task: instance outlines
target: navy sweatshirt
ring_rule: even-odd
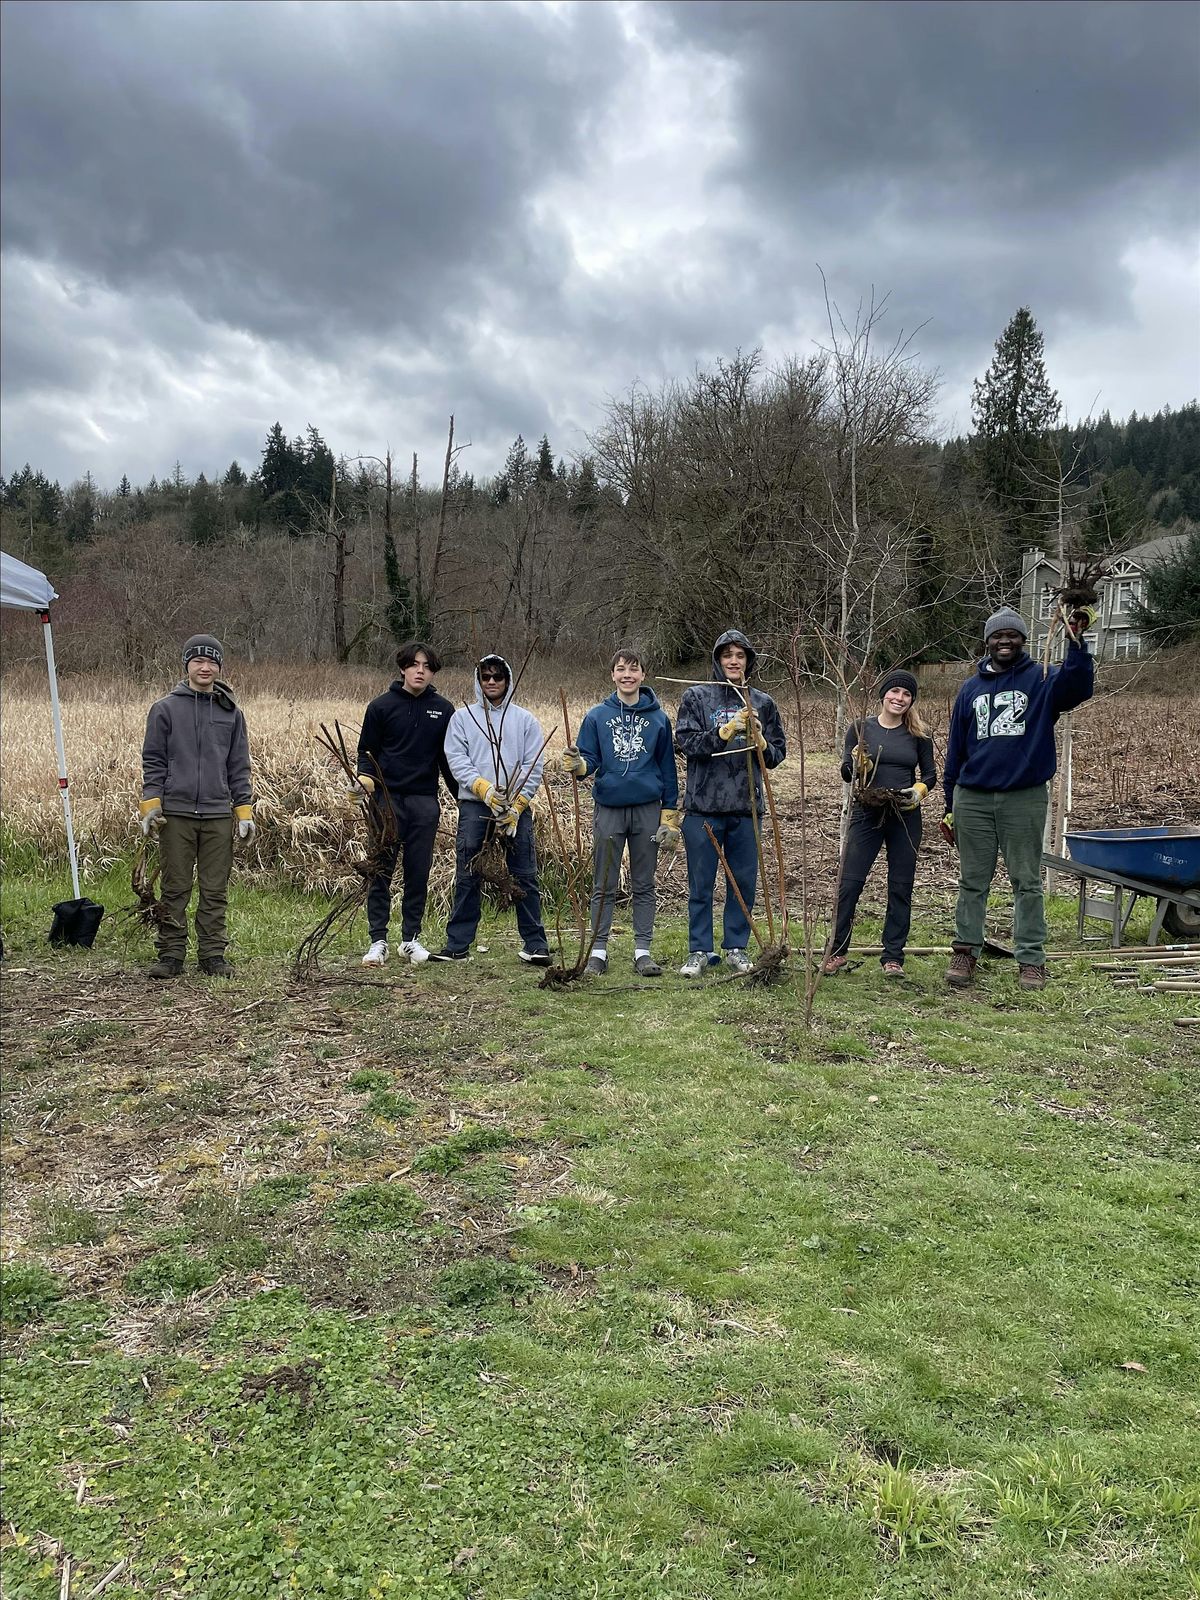
[[[410,795],[437,795],[439,769],[452,793],[458,790],[444,751],[445,736],[455,707],[429,686],[418,697],[409,693],[399,679],[383,694],[370,702],[366,708],[358,745],[357,772],[361,775],[376,777],[371,758],[377,763],[390,797],[397,798]]]
[[[978,672],[961,687],[952,712],[943,778],[947,809],[952,810],[955,784],[979,790],[1008,791],[1044,784],[1055,774],[1057,762],[1054,727],[1059,716],[1090,699],[1094,686],[1094,663],[1083,642],[1069,641],[1063,666],[1051,668],[1044,678],[1041,664],[1023,652],[1008,668],[998,669],[987,656],[979,664]]]
[[[643,684],[636,704],[627,706],[616,692],[587,712],[579,729],[577,747],[587,764],[587,776],[594,779],[595,803],[608,807],[628,807],[654,803],[672,810],[678,802],[678,782],[670,721],[653,691]]]

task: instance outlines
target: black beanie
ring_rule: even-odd
[[[918,697],[919,687],[917,678],[914,674],[903,669],[893,669],[883,676],[878,687],[878,697],[880,701],[888,691],[894,688],[901,688],[906,690],[911,694],[914,704]]]
[[[204,658],[214,660],[219,668],[223,663],[223,650],[219,641],[211,635],[195,635],[188,639],[183,648],[183,663],[185,667],[193,658]]]

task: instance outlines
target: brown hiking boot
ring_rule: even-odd
[[[955,947],[952,958],[945,975],[945,980],[950,986],[964,988],[970,986],[973,981],[977,959],[967,947]]]
[[[843,955],[829,955],[822,964],[821,973],[826,976],[833,976],[844,970],[850,965],[849,958]]]
[[[182,959],[165,956],[160,956],[147,970],[147,976],[154,979],[172,979],[180,976],[183,971],[184,963]]]
[[[1047,968],[1043,965],[1021,964],[1019,970],[1019,985],[1022,990],[1040,990],[1045,987],[1047,980]]]

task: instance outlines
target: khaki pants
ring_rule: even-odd
[[[161,902],[164,914],[158,930],[158,950],[160,957],[184,960],[187,952],[188,934],[187,912],[195,880],[199,881],[199,895],[195,918],[198,959],[203,960],[225,955],[227,888],[233,860],[233,825],[231,816],[198,819],[166,815],[158,834],[161,869]]]

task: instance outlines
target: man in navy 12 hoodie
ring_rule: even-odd
[[[970,985],[983,942],[988,897],[999,854],[1003,855],[1014,891],[1014,942],[1022,989],[1041,989],[1045,983],[1045,919],[1040,869],[1050,781],[1058,767],[1054,730],[1058,717],[1090,699],[1094,685],[1094,664],[1082,638],[1095,613],[1078,609],[1070,618],[1064,663],[1047,671],[1024,651],[1028,631],[1019,613],[1007,607],[990,616],[985,628],[986,653],[975,674],[961,687],[952,712],[943,777],[947,811],[941,830],[960,850],[960,874],[953,955],[945,978],[955,988]]]
[[[584,716],[576,746],[563,752],[562,769],[576,778],[594,778],[592,948],[585,972],[602,976],[607,970],[607,949],[622,858],[627,847],[629,855],[634,935],[634,970],[642,977],[658,977],[662,970],[650,951],[655,914],[655,878],[659,845],[677,849],[680,839],[677,775],[670,722],[654,693],[645,684],[645,666],[639,650],[624,644],[613,656],[610,669],[616,691]]]

